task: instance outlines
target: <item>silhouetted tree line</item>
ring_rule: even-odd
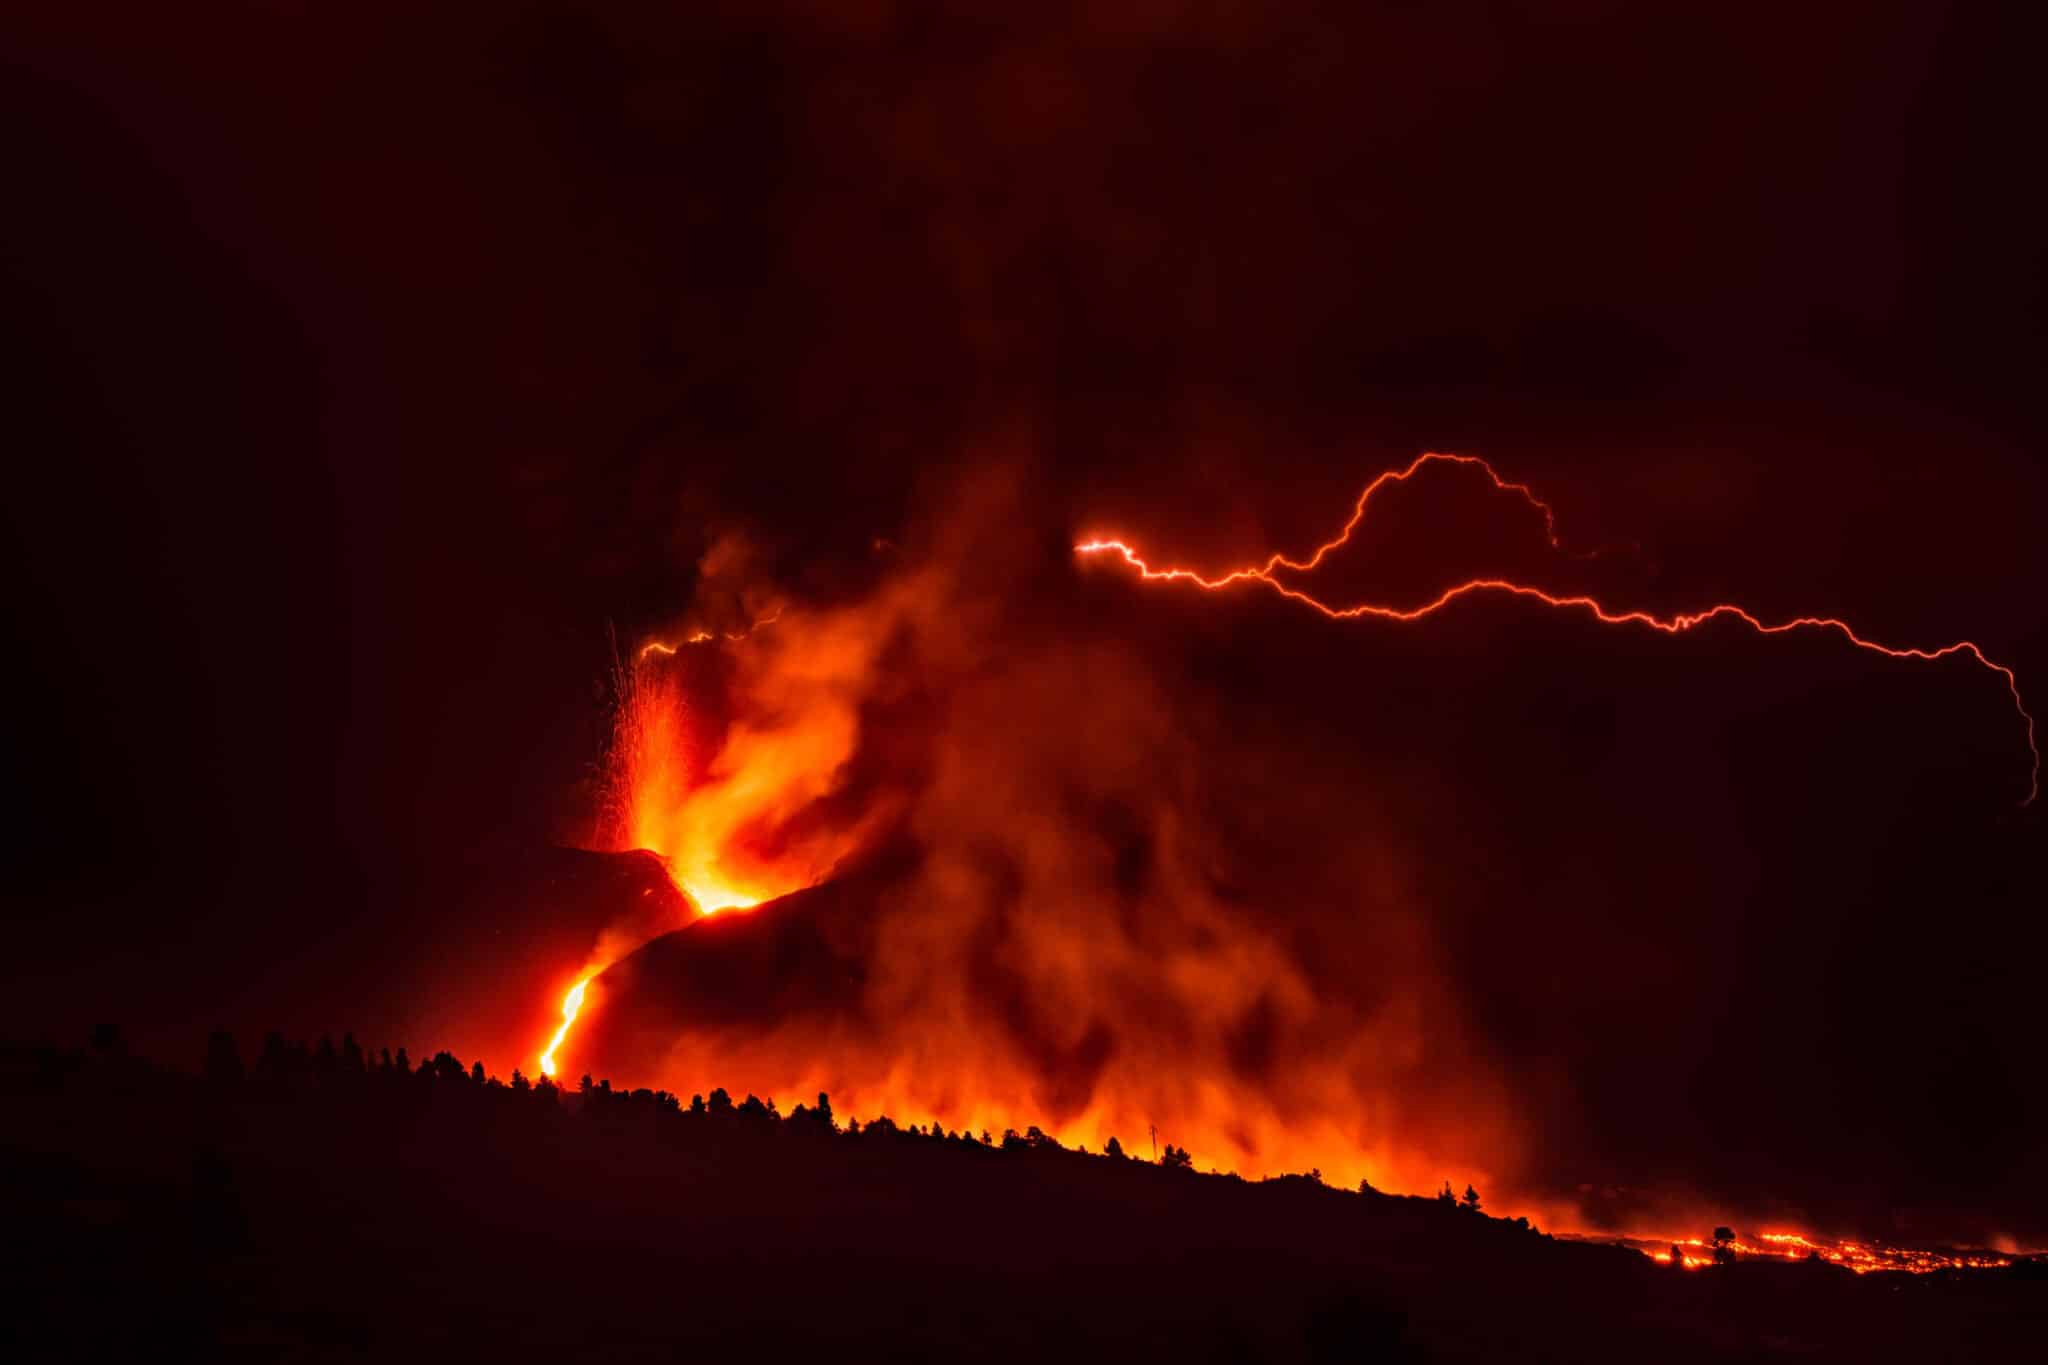
[[[799,1135],[831,1135],[867,1142],[935,1143],[976,1150],[1045,1154],[1088,1155],[1086,1147],[1068,1148],[1036,1125],[994,1137],[986,1130],[949,1129],[939,1122],[900,1124],[889,1115],[839,1121],[827,1093],[818,1093],[815,1105],[799,1103],[785,1115],[774,1099],[748,1094],[737,1102],[723,1087],[690,1096],[687,1102],[665,1089],[615,1088],[610,1081],[583,1074],[567,1099],[549,1078],[530,1079],[515,1067],[508,1083],[488,1074],[480,1061],[465,1066],[445,1050],[414,1066],[405,1048],[368,1053],[347,1033],[338,1046],[325,1036],[311,1047],[273,1032],[265,1036],[255,1067],[245,1072],[232,1036],[217,1031],[206,1046],[205,1073],[212,1084],[274,1090],[349,1081],[426,1091],[491,1093],[543,1107],[570,1106],[582,1115],[596,1120],[628,1121],[642,1116],[658,1124],[707,1122],[736,1132],[772,1130]],[[1435,1201],[1462,1214],[1479,1215],[1481,1194],[1469,1183],[1460,1197],[1447,1181]],[[1162,1146],[1155,1165],[1170,1171],[1194,1172],[1194,1157],[1189,1150],[1170,1141]],[[1320,1170],[1268,1178],[1260,1183],[1301,1182],[1322,1186]],[[1114,1134],[1106,1140],[1102,1155],[1116,1161],[1133,1160]],[[1390,1198],[1361,1180],[1359,1194]],[[1510,1225],[1533,1231],[1526,1218],[1515,1218]],[[1225,1179],[1240,1180],[1234,1173],[1219,1173]]]
[[[445,1050],[415,1065],[404,1047],[367,1052],[349,1032],[337,1044],[328,1036],[311,1045],[286,1039],[276,1030],[265,1035],[254,1064],[245,1067],[234,1037],[218,1030],[207,1041],[203,1072],[210,1085],[284,1094],[308,1087],[354,1084],[442,1091],[498,1092],[539,1105],[564,1105],[564,1095],[550,1078],[530,1079],[515,1067],[508,1082],[488,1074],[480,1060],[466,1065]],[[818,1093],[815,1105],[799,1103],[785,1115],[774,1099],[748,1094],[737,1103],[723,1087],[687,1100],[665,1089],[620,1088],[586,1073],[579,1078],[568,1104],[587,1117],[611,1119],[645,1115],[659,1119],[704,1120],[863,1139],[937,1142],[986,1150],[1085,1153],[1085,1148],[1070,1149],[1034,1124],[1021,1133],[1007,1128],[998,1139],[985,1130],[951,1129],[939,1122],[902,1124],[883,1114],[864,1123],[849,1117],[842,1126],[826,1093]],[[1168,1169],[1193,1170],[1193,1159],[1187,1149],[1167,1143],[1156,1164]],[[1112,1135],[1103,1154],[1116,1159],[1128,1159],[1120,1141]]]
[[[536,1084],[515,1068],[509,1083],[487,1074],[481,1060],[466,1065],[445,1049],[415,1065],[406,1048],[380,1048],[373,1056],[348,1032],[337,1045],[329,1035],[310,1046],[302,1041],[288,1041],[277,1031],[266,1034],[253,1065],[245,1066],[234,1038],[224,1031],[216,1031],[208,1037],[202,1074],[210,1085],[220,1088],[249,1088],[260,1092],[287,1093],[303,1088],[360,1082],[380,1085],[457,1086],[527,1095],[552,1104],[559,1096],[554,1083],[544,1077]]]
[[[366,1098],[406,1096],[474,1100],[537,1113],[555,1111],[606,1124],[644,1123],[680,1134],[694,1127],[737,1135],[776,1133],[870,1143],[933,1144],[983,1152],[1072,1157],[1093,1155],[1084,1147],[1069,1148],[1036,1125],[992,1136],[988,1130],[950,1129],[940,1122],[900,1124],[887,1114],[841,1122],[825,1092],[783,1114],[774,1099],[748,1094],[737,1101],[722,1087],[686,1100],[665,1089],[615,1088],[610,1081],[583,1074],[568,1095],[549,1077],[530,1078],[515,1067],[507,1081],[488,1074],[481,1060],[466,1064],[445,1049],[415,1064],[406,1048],[368,1050],[350,1033],[308,1044],[273,1030],[264,1036],[253,1062],[246,1065],[235,1038],[224,1030],[209,1036],[201,1067],[207,1087],[219,1092],[282,1099],[317,1093]],[[1193,1173],[1193,1153],[1172,1141],[1164,1142],[1154,1164],[1130,1156],[1117,1136],[1110,1136],[1101,1155],[1109,1160]],[[1447,1181],[1434,1201],[1462,1215],[1479,1216],[1482,1197],[1469,1183],[1460,1197]],[[118,1029],[102,1026],[91,1034],[91,1053],[103,1058],[126,1059],[126,1047]],[[1268,1177],[1261,1184],[1299,1183],[1324,1188],[1320,1170]],[[1392,1198],[1364,1182],[1357,1193],[1370,1198]],[[1509,1224],[1533,1232],[1524,1217]],[[1222,1172],[1217,1177],[1241,1183],[1236,1173]]]

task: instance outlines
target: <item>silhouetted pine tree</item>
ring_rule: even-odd
[[[289,1053],[281,1033],[274,1030],[266,1032],[255,1070],[256,1077],[259,1081],[269,1084],[279,1083],[286,1077],[289,1065]]]
[[[210,1082],[220,1086],[237,1086],[244,1080],[244,1068],[232,1035],[224,1030],[215,1030],[209,1035],[205,1060],[205,1075]]]

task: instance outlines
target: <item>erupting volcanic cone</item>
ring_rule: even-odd
[[[742,1077],[748,1056],[772,1036],[817,1030],[820,1036],[850,1026],[860,1015],[880,904],[892,885],[887,875],[866,871],[794,893],[747,911],[708,915],[656,938],[592,977],[564,1052],[565,1074],[587,1073],[632,1086],[711,1087],[767,1084]]]

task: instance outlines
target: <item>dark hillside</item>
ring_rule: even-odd
[[[149,1358],[623,1360],[738,1354],[780,1359],[1460,1360],[2011,1359],[2048,1324],[2048,1300],[2027,1267],[1968,1275],[1859,1278],[1834,1268],[1754,1265],[1675,1273],[1626,1250],[1569,1243],[1433,1201],[1333,1190],[1305,1177],[1254,1183],[999,1137],[994,1145],[871,1125],[854,1134],[803,1105],[781,1118],[757,1103],[705,1108],[647,1092],[574,1094],[476,1081],[450,1056],[405,1074],[354,1054],[274,1047],[239,1081],[224,1063],[204,1082],[105,1049],[82,1057],[27,1049],[6,1053],[0,1115],[9,1221],[5,1357],[12,1360]]]

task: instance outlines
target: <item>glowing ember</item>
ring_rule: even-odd
[[[1480,468],[1498,489],[1519,495],[1543,513],[1551,545],[1557,546],[1552,510],[1524,485],[1504,481],[1488,463],[1478,457],[1425,453],[1401,471],[1382,474],[1365,487],[1340,533],[1301,561],[1276,553],[1259,566],[1240,568],[1212,578],[1186,568],[1154,568],[1122,539],[1095,537],[1074,546],[1081,556],[1114,552],[1146,581],[1188,582],[1210,592],[1254,580],[1333,619],[1377,618],[1405,622],[1421,619],[1470,594],[1505,593],[1538,601],[1550,607],[1579,609],[1605,625],[1638,624],[1673,636],[1724,617],[1742,622],[1758,633],[1770,635],[1808,628],[1834,630],[1856,647],[1895,658],[1929,661],[1962,654],[2002,677],[2026,729],[2027,744],[2032,758],[2026,806],[2038,797],[2040,760],[2033,716],[2027,711],[2012,669],[1989,659],[1976,644],[1966,639],[1932,649],[1888,646],[1865,638],[1838,618],[1803,616],[1769,624],[1738,604],[1719,603],[1701,611],[1662,617],[1640,610],[1615,611],[1584,594],[1556,595],[1534,586],[1495,578],[1475,578],[1445,590],[1434,599],[1411,609],[1370,602],[1338,607],[1276,577],[1281,569],[1308,574],[1333,551],[1346,544],[1362,521],[1371,495],[1390,482],[1404,482],[1429,463],[1452,463]]]
[[[582,1006],[590,978],[586,977],[578,981],[565,995],[561,1008],[562,1022],[539,1059],[539,1067],[544,1076],[553,1077],[557,1072],[556,1054],[570,1030]]]

